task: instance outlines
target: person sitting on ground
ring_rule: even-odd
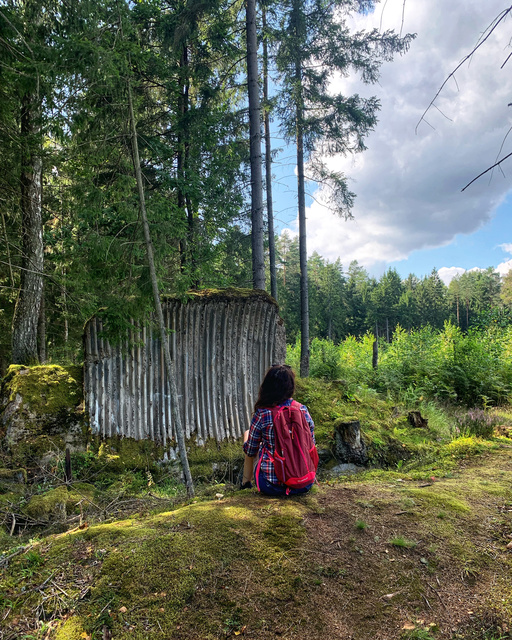
[[[288,365],[272,365],[266,374],[259,390],[259,394],[250,427],[245,433],[243,449],[245,454],[242,489],[252,487],[255,457],[257,454],[256,484],[259,491],[268,495],[293,495],[306,493],[311,487],[313,483],[301,488],[290,488],[281,483],[276,475],[273,459],[275,448],[275,438],[272,409],[291,406],[295,389],[295,374]],[[295,403],[303,413],[311,431],[311,435],[314,444],[314,423],[306,406]]]

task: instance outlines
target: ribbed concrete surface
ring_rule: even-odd
[[[217,440],[240,437],[248,426],[259,386],[267,368],[274,362],[284,362],[286,349],[284,327],[276,305],[268,296],[256,293],[244,297],[219,291],[216,295],[201,295],[183,304],[175,300],[164,302],[164,316],[169,332],[171,356],[175,362],[180,408],[187,439],[195,435],[200,443],[211,437]],[[94,317],[85,327],[85,399],[93,432],[106,436],[121,435],[139,439],[149,438],[165,444],[174,437],[170,403],[175,401],[169,394],[158,330],[154,327],[141,327],[133,332],[118,346],[112,346],[101,337],[101,321]]]

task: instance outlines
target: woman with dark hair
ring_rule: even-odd
[[[302,488],[290,488],[281,483],[276,476],[273,459],[276,443],[273,419],[273,410],[283,407],[290,407],[294,401],[292,397],[295,390],[295,376],[291,368],[287,365],[272,365],[267,372],[261,385],[249,431],[245,431],[243,448],[245,455],[242,488],[251,488],[254,471],[254,462],[257,455],[256,482],[259,491],[269,495],[290,495],[306,493],[311,488],[312,483]],[[306,406],[295,403],[303,414],[311,431],[311,435],[314,443],[314,424]]]

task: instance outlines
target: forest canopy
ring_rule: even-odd
[[[152,309],[151,288],[134,166],[129,103],[132,94],[140,165],[160,291],[183,297],[193,288],[252,285],[251,193],[245,4],[238,0],[142,0],[136,3],[5,0],[0,3],[0,141],[2,160],[0,187],[0,371],[13,361],[80,361],[83,323],[99,312],[112,335],[130,326],[131,319],[145,319]],[[373,1],[338,0],[328,6],[319,0],[292,0],[281,3],[257,3],[258,42],[267,44],[264,71],[273,88],[262,102],[262,111],[276,123],[292,146],[302,136],[303,153],[316,178],[328,182],[340,212],[348,216],[353,198],[342,175],[327,174],[315,160],[315,150],[348,153],[364,151],[364,136],[377,124],[378,99],[328,95],[329,68],[360,74],[365,81],[376,82],[379,66],[397,52],[405,52],[412,36],[397,37],[393,32],[350,34],[344,18],[354,12],[373,10]],[[337,341],[372,330],[388,337],[398,325],[408,328],[429,324],[439,328],[450,318],[464,330],[494,308],[504,319],[509,301],[508,287],[492,270],[465,274],[446,287],[435,271],[424,279],[411,275],[404,282],[393,269],[376,280],[357,264],[329,263],[316,253],[306,261],[299,250],[299,238],[277,236],[274,263],[276,292],[291,343],[301,332],[304,291],[309,300],[311,338],[324,337]],[[266,265],[266,288],[270,290],[270,266]],[[270,239],[266,225],[265,251]],[[271,191],[267,173],[267,201]],[[268,146],[265,160],[274,152]]]

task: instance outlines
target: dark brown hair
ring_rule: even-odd
[[[295,376],[293,370],[287,365],[272,365],[266,374],[260,387],[257,401],[255,405],[255,411],[260,408],[270,408],[282,403],[293,396],[295,389]]]

